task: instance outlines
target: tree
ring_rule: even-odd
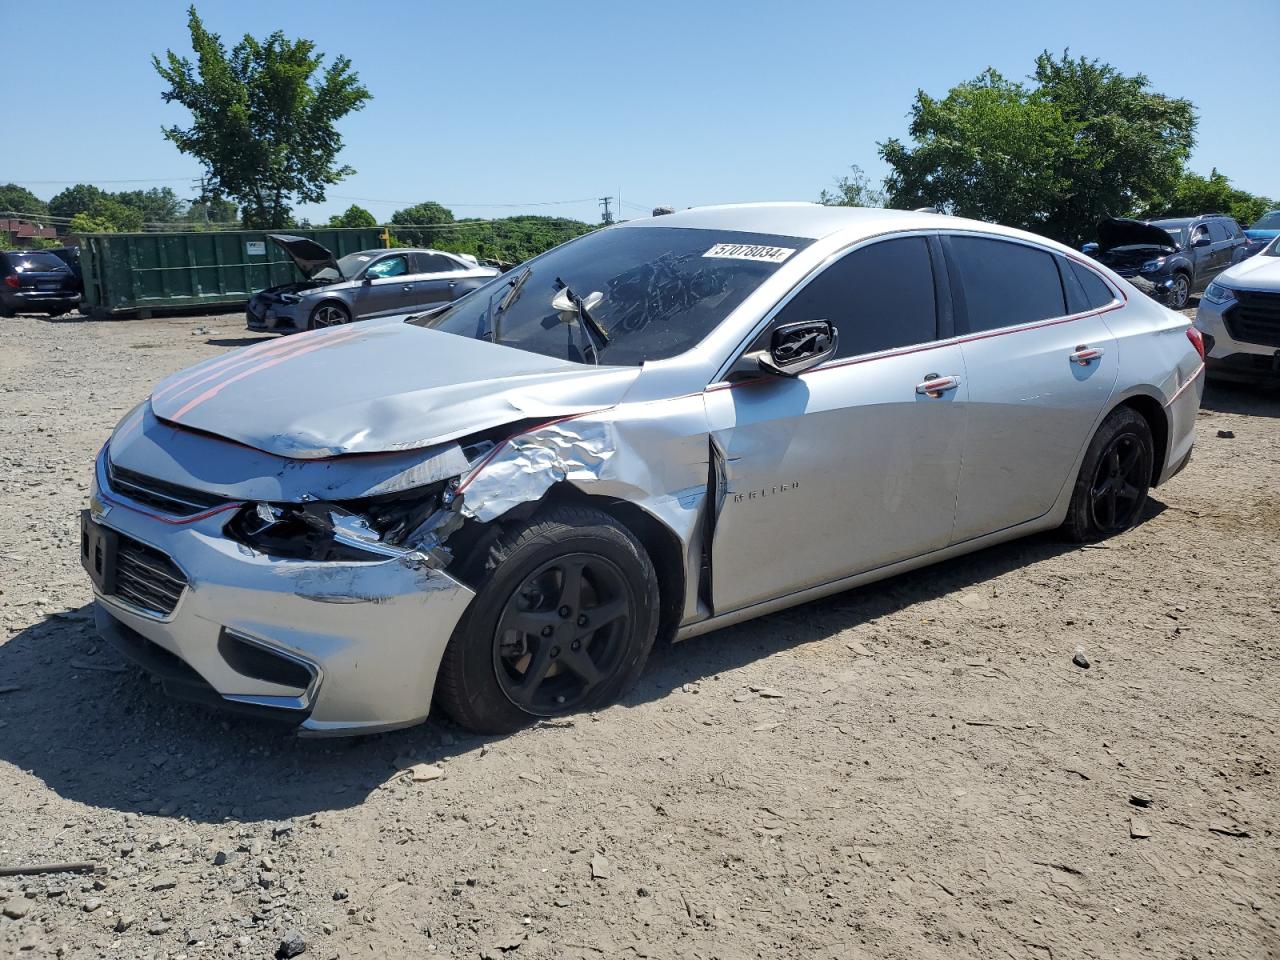
[[[363,107],[371,97],[344,55],[335,57],[328,67],[309,39],[288,40],[280,30],[261,41],[247,35],[228,53],[219,36],[206,31],[193,5],[188,12],[188,25],[197,64],[168,50],[164,61],[153,55],[153,66],[168,85],[161,98],[188,108],[194,121],[190,127],[169,126],[163,133],[182,152],[196,157],[207,169],[214,193],[238,200],[246,227],[277,228],[287,225],[293,204],[324,202],[326,188],[355,172],[350,166],[335,164],[343,142],[335,127],[338,120]]]
[[[343,214],[330,216],[329,227],[352,228],[375,227],[379,224],[373,214],[360,206],[353,204]]]
[[[186,203],[176,195],[172,188],[161,187],[145,190],[123,191],[111,195],[118,201],[138,211],[145,223],[171,223],[180,221],[186,212]]]
[[[1228,214],[1246,227],[1276,205],[1270,198],[1251,194],[1232,186],[1230,180],[1214,168],[1207,178],[1189,171],[1183,171],[1172,190],[1167,196],[1140,209],[1136,215],[1142,219],[1187,216],[1216,212]]]
[[[71,234],[80,235],[91,233],[116,232],[117,228],[108,220],[94,216],[85,212],[76,213],[71,219],[68,230]]]
[[[139,210],[121,201],[114,195],[90,184],[77,184],[63,190],[49,201],[49,211],[52,216],[63,218],[74,218],[78,215],[84,214],[102,229],[114,231],[141,231],[145,219]]]
[[[437,241],[447,232],[438,230],[415,230],[410,227],[428,226],[454,223],[454,216],[452,211],[438,203],[431,201],[426,201],[395,212],[389,221],[394,225],[412,225],[404,229],[398,229],[395,235],[407,244],[418,246],[438,246]]]
[[[30,190],[13,183],[0,185],[0,213],[18,215],[37,219],[48,214],[47,204],[34,195]]]
[[[470,219],[455,222],[454,228],[439,232],[430,242],[431,246],[440,249],[513,264],[520,263],[557,245],[596,229],[598,225],[592,225],[572,219],[522,215],[492,220]]]
[[[184,218],[186,221],[196,223],[235,223],[238,219],[239,213],[237,205],[231,200],[211,196],[205,200],[197,200],[190,204]]]
[[[884,192],[871,186],[870,181],[860,166],[855,164],[850,166],[850,174],[836,179],[834,192],[823,189],[819,196],[819,203],[830,206],[884,207],[887,199]]]
[[[1046,51],[1037,58],[1032,86],[1007,80],[992,68],[937,100],[920,91],[912,107],[909,133],[913,147],[893,138],[880,144],[880,154],[892,169],[885,182],[893,206],[912,207],[939,204],[958,214],[1026,228],[1075,245],[1092,235],[1096,222],[1107,215],[1120,215],[1171,191],[1194,142],[1195,117],[1191,102],[1151,92],[1145,75],[1126,76],[1097,60],[1055,58]]]

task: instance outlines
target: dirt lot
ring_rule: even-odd
[[[119,417],[164,374],[247,341],[238,317],[110,322],[0,320],[0,864],[92,860],[100,873],[0,879],[0,956],[135,957],[271,957],[294,930],[311,958],[451,955],[519,960],[559,957],[1259,958],[1280,956],[1280,391],[1210,387],[1190,469],[1155,495],[1144,522],[1124,537],[1084,550],[1036,537],[662,650],[624,705],[499,739],[471,738],[441,719],[407,732],[355,741],[299,741],[272,729],[171,701],[95,639],[88,621],[89,588],[77,562],[77,522],[93,455]],[[443,777],[418,783],[405,766],[437,763]],[[1093,667],[1071,665],[1082,644]]]

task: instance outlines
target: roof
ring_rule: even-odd
[[[790,236],[817,240],[839,233],[864,233],[868,235],[888,230],[933,229],[946,228],[1021,233],[989,223],[934,213],[875,208],[831,206],[808,202],[763,202],[697,207],[658,217],[628,221],[620,225],[625,228],[674,227],[697,229],[716,229]]]

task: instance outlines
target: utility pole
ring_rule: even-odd
[[[603,210],[601,223],[608,226],[614,222],[612,213],[610,209],[610,204],[613,198],[608,196],[598,198]]]

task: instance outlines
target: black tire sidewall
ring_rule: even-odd
[[[1078,542],[1093,542],[1121,532],[1103,530],[1095,523],[1092,512],[1092,492],[1093,480],[1103,454],[1116,439],[1127,434],[1132,435],[1140,442],[1146,469],[1143,473],[1144,483],[1140,499],[1129,527],[1133,526],[1141,515],[1149,492],[1155,452],[1152,434],[1146,419],[1134,409],[1123,406],[1112,411],[1100,426],[1090,443],[1078,475],[1064,528],[1070,537]]]
[[[561,522],[555,514],[532,521],[513,537],[503,538],[512,545],[492,569],[466,579],[481,586],[455,630],[445,654],[453,689],[443,698],[446,709],[463,725],[482,733],[508,733],[540,718],[513,704],[501,687],[495,672],[493,645],[499,617],[512,593],[539,567],[557,557],[575,553],[593,554],[611,562],[620,570],[631,594],[635,614],[627,640],[628,647],[613,676],[594,691],[590,700],[575,709],[585,712],[608,704],[634,683],[644,666],[655,637],[658,618],[657,580],[652,565],[640,544],[611,517],[591,511],[574,510],[575,514],[597,515],[602,523]]]

